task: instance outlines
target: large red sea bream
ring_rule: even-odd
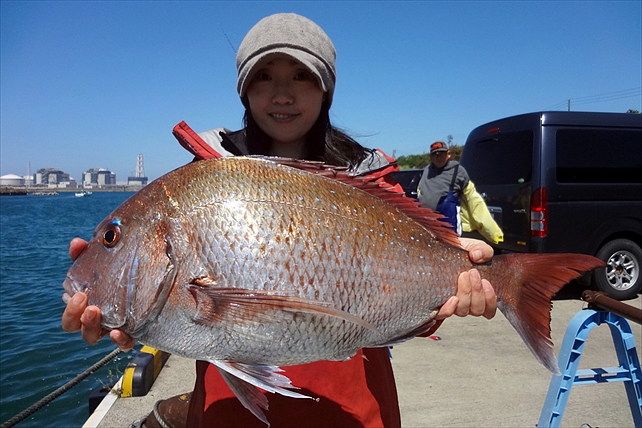
[[[69,270],[63,286],[69,296],[80,290],[88,294],[89,304],[100,307],[105,329],[121,329],[144,343],[175,354],[213,362],[245,406],[265,422],[261,407],[267,407],[256,389],[245,382],[271,392],[303,397],[290,389],[290,380],[278,367],[321,360],[341,360],[351,357],[359,348],[388,346],[426,331],[440,307],[456,290],[458,274],[472,266],[458,239],[431,210],[420,208],[415,201],[343,172],[316,164],[281,159],[233,157],[193,162],[159,178],[131,197],[99,224],[88,246]],[[479,266],[483,277],[489,279],[498,296],[498,306],[542,364],[554,371],[557,367],[550,338],[551,297],[568,281],[603,263],[594,257],[574,254],[512,254],[495,256],[491,266]]]

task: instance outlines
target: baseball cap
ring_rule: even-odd
[[[439,152],[443,152],[448,151],[448,147],[446,142],[442,141],[436,141],[430,145],[430,154],[436,153]]]

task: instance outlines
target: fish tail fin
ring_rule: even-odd
[[[498,297],[498,307],[516,330],[539,361],[552,372],[559,373],[559,368],[553,350],[550,325],[551,321],[552,298],[564,285],[586,272],[604,265],[601,260],[588,255],[564,253],[560,254],[507,254],[494,257],[491,268],[485,276],[492,284]]]

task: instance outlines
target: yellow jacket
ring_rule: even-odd
[[[502,231],[491,215],[483,199],[476,189],[472,181],[469,181],[467,186],[464,188],[461,200],[461,211],[460,213],[462,226],[462,230],[466,232],[477,231],[486,239],[496,244],[504,241]]]

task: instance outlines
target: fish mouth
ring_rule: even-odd
[[[118,318],[118,314],[117,311],[111,308],[107,308],[102,311],[103,316],[103,320],[101,324],[105,329],[111,330],[115,329],[119,329],[126,325],[126,319],[119,320],[115,322],[109,322],[105,319],[114,318]]]
[[[102,326],[107,329],[116,329],[121,327],[126,323],[126,319],[122,314],[117,305],[112,304],[108,304],[101,307],[102,322]],[[72,297],[79,292],[87,293],[90,287],[88,282],[84,281],[79,281],[72,276],[68,274],[63,283],[64,292],[62,296],[62,299],[65,304],[68,304]],[[87,303],[90,305],[93,303],[89,302]]]
[[[66,305],[72,297],[78,292],[85,292],[89,285],[85,282],[79,282],[71,276],[68,273],[63,283],[63,287],[65,291],[63,294],[62,299]]]
[[[62,296],[62,299],[65,304],[68,304],[72,296],[71,296],[66,292],[64,292]]]

